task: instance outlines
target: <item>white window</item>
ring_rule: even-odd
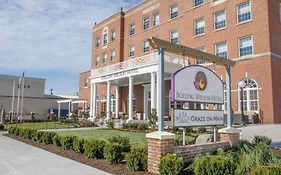
[[[250,2],[244,2],[246,3],[239,4],[237,7],[237,22],[240,23],[246,22],[251,20],[251,7]]]
[[[134,45],[130,45],[129,48],[129,57],[134,57],[135,55],[135,46]]]
[[[170,6],[170,19],[174,19],[178,17],[178,6],[176,5],[172,5],[174,6]]]
[[[170,33],[170,42],[177,44],[178,44],[178,32],[177,31],[173,31],[171,32]]]
[[[149,29],[150,26],[150,22],[149,17],[145,17],[143,20],[143,30],[145,30]]]
[[[253,53],[253,45],[252,36],[245,36],[247,37],[243,37],[239,39],[239,56],[241,57],[249,55],[252,55]]]
[[[88,86],[89,79],[87,78],[85,79],[84,80],[84,88],[87,88]]]
[[[103,53],[103,63],[104,65],[107,61],[107,54],[105,53]]]
[[[111,107],[111,112],[115,112],[115,99],[116,101],[115,95],[111,95],[111,105],[110,109]]]
[[[96,65],[100,64],[99,63],[99,56],[96,56]]]
[[[159,13],[155,13],[153,16],[153,26],[158,26],[160,23],[160,17]]]
[[[112,61],[115,60],[116,54],[115,50],[111,50],[110,60]]]
[[[194,5],[195,7],[203,4],[204,2],[204,0],[194,0]]]
[[[245,85],[245,88],[243,88],[243,107],[244,111],[249,111],[258,112],[259,110],[259,106],[258,89],[258,85],[254,79],[248,78],[244,78],[244,79],[240,81],[244,81]],[[238,86],[238,98],[239,103],[238,104],[240,112],[241,110],[241,99],[240,94],[241,90]]]
[[[228,55],[227,43],[226,42],[223,42],[215,44],[215,51],[216,55],[224,59],[227,59]]]
[[[221,29],[226,27],[226,15],[225,11],[219,11],[221,12],[216,12],[214,15],[214,29],[216,30]]]
[[[129,35],[134,35],[135,33],[135,24],[130,24],[129,29]]]
[[[196,59],[196,64],[198,65],[203,64],[206,62],[204,61],[199,58]],[[206,48],[204,47],[199,47],[201,48],[197,48],[197,50],[204,52],[206,52]]]
[[[149,42],[148,41],[144,41],[143,44],[143,53],[148,53],[149,51]]]
[[[96,47],[99,48],[100,46],[100,38],[98,36],[96,39]]]
[[[112,31],[111,34],[111,41],[114,41],[116,38],[116,31]]]
[[[198,19],[194,21],[195,31],[194,31],[196,36],[199,36],[205,34],[205,22],[204,18],[199,18],[201,19]]]
[[[106,27],[103,31],[103,46],[106,46],[108,43],[108,30]]]

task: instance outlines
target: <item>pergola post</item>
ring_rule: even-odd
[[[158,131],[164,131],[164,104],[165,98],[164,85],[165,87],[164,80],[164,49],[160,48],[159,51],[159,70],[158,77],[159,75],[158,81],[159,79],[157,90],[158,88],[158,107],[159,111],[157,111],[158,117]]]

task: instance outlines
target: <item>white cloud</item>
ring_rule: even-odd
[[[45,71],[43,72],[61,70],[78,74],[82,71],[90,69],[91,51],[91,30],[95,21],[99,21],[116,12],[123,6],[127,8],[135,4],[140,2],[140,0],[102,0],[39,0],[0,0],[0,71],[3,75],[5,70],[20,70]],[[56,77],[44,77],[48,79]],[[76,80],[78,76],[72,78]]]

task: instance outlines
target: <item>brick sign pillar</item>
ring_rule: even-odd
[[[168,132],[160,131],[159,131],[151,133],[145,135],[148,140],[148,171],[155,174],[159,174],[158,170],[158,166],[160,162],[161,157],[166,154],[174,152],[174,140],[176,136],[177,135]]]
[[[240,130],[237,129],[233,127],[229,128],[225,128],[221,129],[218,131],[220,135],[220,141],[225,141],[229,142],[231,147],[233,147],[237,146],[238,143],[240,139]]]

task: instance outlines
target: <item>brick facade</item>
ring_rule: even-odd
[[[145,0],[144,2],[132,8],[125,12],[121,11],[104,20],[93,27],[92,44],[92,60],[91,69],[97,69],[131,59],[129,56],[129,47],[133,45],[135,48],[135,53],[134,58],[146,55],[143,52],[143,42],[153,36],[166,40],[170,40],[170,32],[177,31],[179,43],[194,48],[200,48],[204,47],[207,52],[215,54],[215,44],[223,42],[227,43],[227,58],[238,61],[237,65],[232,69],[232,93],[233,111],[239,111],[238,87],[238,82],[246,77],[255,80],[258,86],[258,105],[257,110],[252,111],[259,114],[262,123],[281,123],[281,111],[278,109],[281,104],[281,82],[277,81],[281,72],[280,66],[281,62],[281,25],[279,13],[279,4],[281,0],[270,1],[266,0],[238,0],[234,1],[226,0],[220,0],[221,3],[215,4],[211,1],[207,1],[198,7],[194,7],[193,1],[177,0]],[[245,57],[239,57],[239,38],[252,35],[253,49],[253,54]],[[237,5],[250,1],[251,16],[250,20],[244,23],[238,24],[237,19]],[[226,27],[220,30],[214,30],[214,13],[225,10],[226,18]],[[120,85],[119,90],[120,101],[118,110],[126,112],[127,105],[128,87]],[[136,111],[143,112],[143,85],[135,85],[134,87],[136,98]],[[204,18],[205,22],[205,34],[200,36],[194,36],[194,21],[200,18]],[[90,96],[89,90],[84,90],[82,79],[90,73],[84,73],[80,75],[80,98],[89,100]],[[165,90],[165,113],[168,114],[169,108],[169,99],[170,81],[166,81]],[[225,81],[225,70],[221,67],[206,64],[208,67],[216,72]],[[170,8],[173,4],[178,6],[178,17],[174,19],[170,19]],[[98,85],[98,98],[106,93],[106,85]],[[157,13],[160,15],[160,24],[157,26],[153,26],[153,15]],[[148,29],[143,31],[143,19],[148,16],[150,20]],[[103,47],[103,33],[106,29],[108,32],[108,44]],[[135,35],[129,35],[129,25],[135,24]],[[116,37],[114,41],[111,41],[111,35],[112,31],[116,31]],[[113,61],[110,58],[110,53],[114,50],[116,55]],[[196,58],[189,58],[189,62],[192,64],[196,63]],[[107,59],[104,64],[102,58],[104,54],[107,54]],[[96,43],[98,36],[100,39],[100,46],[96,47]],[[99,55],[99,62],[96,66],[96,59]]]

